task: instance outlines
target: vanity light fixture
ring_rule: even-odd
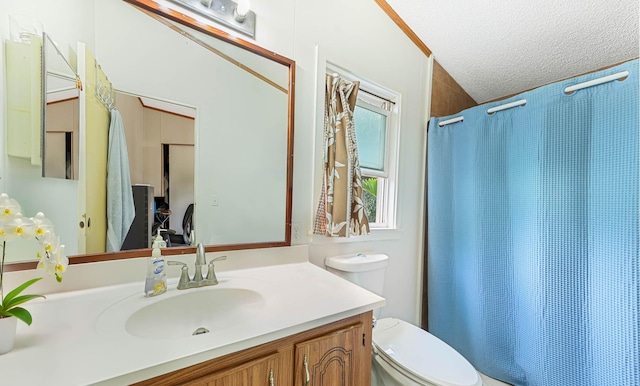
[[[255,32],[256,14],[249,7],[249,0],[238,0],[238,3],[231,0],[169,0],[172,2],[188,9],[215,22],[252,38],[255,38]]]
[[[234,11],[234,19],[239,22],[242,23],[246,20],[246,16],[250,11],[249,0],[238,0],[238,2],[237,6]]]

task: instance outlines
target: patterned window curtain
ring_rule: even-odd
[[[369,234],[369,225],[364,208],[362,182],[353,117],[357,94],[359,87],[359,82],[348,82],[337,76],[327,75],[326,84],[324,128],[324,168],[322,189],[314,226],[314,234],[324,235],[328,237],[345,237]]]

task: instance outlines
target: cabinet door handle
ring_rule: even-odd
[[[275,386],[274,375],[273,369],[270,369],[269,380],[269,386]]]
[[[305,373],[305,386],[308,386],[310,382],[310,377],[308,367],[308,358],[306,354],[305,353],[303,362]]]

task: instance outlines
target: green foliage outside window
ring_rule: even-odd
[[[363,177],[362,182],[364,194],[363,193],[365,204],[365,213],[370,222],[376,222],[377,195],[377,187],[378,185],[377,178],[373,177]]]

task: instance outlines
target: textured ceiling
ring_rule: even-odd
[[[561,0],[513,1],[487,0],[483,1],[461,0],[387,0],[388,3],[433,52],[435,58],[465,90],[473,98],[479,103],[516,93],[623,61],[639,56],[639,0]]]

